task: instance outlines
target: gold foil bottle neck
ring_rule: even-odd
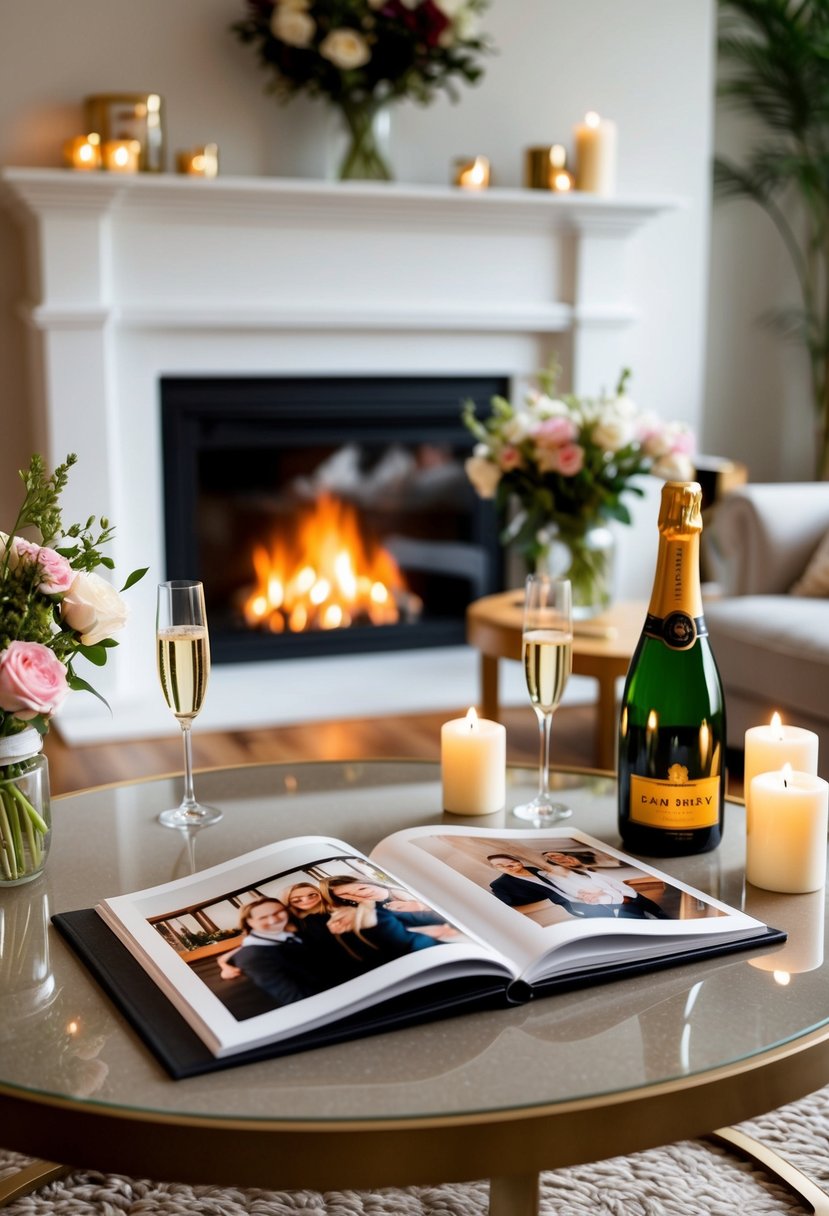
[[[661,533],[699,533],[702,529],[701,502],[701,488],[698,482],[688,482],[670,481],[665,483],[662,490],[658,526]]]

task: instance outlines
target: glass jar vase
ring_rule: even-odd
[[[544,542],[542,550],[536,560],[536,572],[570,580],[572,588],[572,607],[574,619],[587,619],[605,612],[613,602],[615,555],[615,536],[605,521],[587,521],[575,519],[567,524],[557,522],[544,530]]]
[[[388,161],[388,151],[390,124],[390,112],[388,103],[369,98],[360,100],[342,99],[338,104],[345,141],[345,148],[338,166],[337,175],[340,180],[360,180],[391,181],[393,177]]]
[[[46,862],[51,838],[51,818],[48,761],[41,753],[42,738],[36,729],[28,728],[17,734],[0,738],[0,886],[16,885],[30,881],[42,872]]]

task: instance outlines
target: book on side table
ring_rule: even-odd
[[[103,901],[95,908],[56,914],[54,922],[174,1078],[294,1051],[459,1011],[503,1006],[562,990],[739,949],[766,946],[784,940],[784,934],[574,829],[518,830],[433,825],[398,832],[381,841],[368,858],[336,838],[310,836],[281,841],[173,882]]]

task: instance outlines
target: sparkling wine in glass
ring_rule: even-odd
[[[531,702],[538,718],[540,738],[539,791],[535,798],[514,808],[514,814],[519,818],[533,821],[538,826],[548,825],[571,815],[573,810],[552,798],[549,786],[549,761],[551,728],[553,715],[560,702],[572,668],[573,631],[570,581],[542,575],[530,575],[526,582],[522,645],[524,671]]]
[[[169,827],[186,828],[214,823],[222,817],[222,812],[216,808],[198,803],[194,795],[192,765],[191,726],[203,703],[210,672],[210,650],[202,583],[196,581],[174,580],[159,584],[157,595],[157,613],[156,628],[158,673],[162,691],[168,706],[180,723],[184,748],[184,795],[179,807],[162,812],[159,816],[160,822]]]

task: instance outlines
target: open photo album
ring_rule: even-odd
[[[575,829],[512,830],[438,825],[403,830],[384,839],[367,857],[335,838],[308,836],[277,842],[195,874],[52,919],[174,1077],[225,1065],[280,1054],[453,1012],[502,1006],[560,990],[733,950],[777,943],[784,934]]]

